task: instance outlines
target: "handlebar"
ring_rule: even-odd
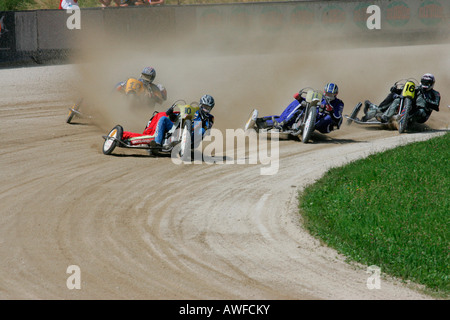
[[[313,91],[315,90],[311,87],[306,87],[302,89],[299,91],[299,93],[300,95],[307,94],[307,93],[309,90],[313,90]]]
[[[420,82],[418,81],[414,78],[408,78],[406,79],[401,79],[397,81],[394,83],[394,87],[398,88],[399,89],[403,88],[404,85],[409,81],[414,82],[414,83],[417,87]]]

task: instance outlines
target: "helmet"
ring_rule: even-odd
[[[329,100],[333,100],[335,99],[337,95],[339,90],[337,85],[333,83],[327,83],[324,89],[324,93],[325,97]]]
[[[154,68],[152,67],[145,67],[142,72],[141,74],[141,78],[143,79],[146,84],[152,83],[156,76],[156,72]]]
[[[207,94],[201,97],[199,105],[202,110],[208,113],[211,111],[215,104],[214,98],[211,96]]]
[[[434,75],[430,74],[431,73],[427,73],[423,75],[421,79],[421,84],[422,88],[426,90],[427,91],[432,89],[434,85],[435,81],[435,79]]]

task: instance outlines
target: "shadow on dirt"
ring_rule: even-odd
[[[327,135],[316,132],[313,132],[312,136],[309,142],[307,143],[311,143],[313,144],[317,143],[332,144],[340,144],[359,143],[363,143],[368,141],[359,141],[352,139],[346,139],[334,138],[330,137]]]

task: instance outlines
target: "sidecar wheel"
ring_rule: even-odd
[[[105,139],[105,141],[103,145],[103,153],[106,155],[110,155],[117,145],[117,140],[122,138],[123,130],[122,126],[118,125],[111,130]]]
[[[84,99],[80,99],[71,107],[73,108],[69,108],[69,113],[67,118],[66,119],[66,123],[70,124],[76,114],[77,114],[83,100]]]

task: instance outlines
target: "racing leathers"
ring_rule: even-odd
[[[208,130],[211,129],[214,123],[214,116],[209,113],[205,112],[200,109],[195,114],[193,120],[193,130],[191,138],[194,144],[194,148],[197,148],[202,140],[204,136],[204,135],[209,133]]]
[[[281,130],[290,129],[294,123],[303,106],[302,103],[305,99],[298,95],[285,109],[280,115],[265,116],[261,118],[257,118],[256,121],[258,128],[267,129],[273,128],[273,127],[277,128]]]
[[[164,86],[160,84],[148,83],[142,79],[137,79],[142,85],[142,91],[144,95],[148,98],[151,105],[155,103],[161,104],[167,100],[167,91]],[[126,93],[126,89],[127,83],[131,78],[126,81],[119,82],[115,88],[117,92],[122,93]],[[137,80],[133,79],[135,81]]]
[[[372,103],[368,100],[365,101],[364,115],[361,120],[363,121],[367,121],[377,116],[378,120],[382,122],[388,122],[388,119],[395,114],[395,110],[396,110],[400,102],[399,96],[403,90],[394,86],[390,88],[390,92],[382,102],[378,106]]]
[[[321,106],[317,110],[317,115],[315,129],[322,133],[329,133],[335,129],[339,129],[342,122],[342,114],[344,106],[343,100],[336,98],[330,101],[329,102],[326,98],[322,98]]]
[[[440,93],[433,89],[425,90],[420,85],[417,91],[416,89],[416,95],[415,108],[411,115],[412,121],[419,123],[425,123],[429,118],[433,110],[439,112],[440,97]]]

